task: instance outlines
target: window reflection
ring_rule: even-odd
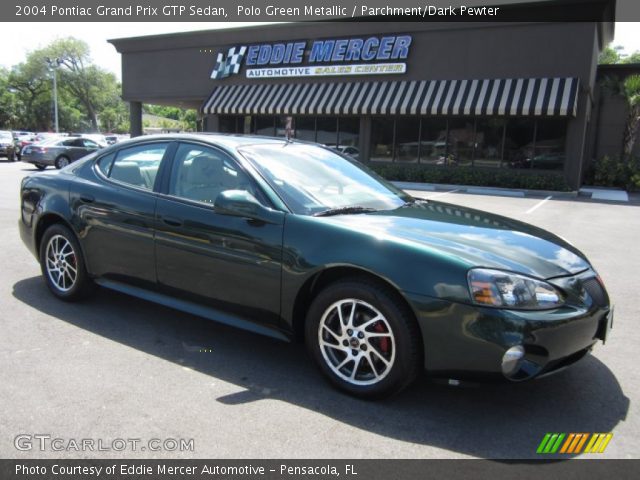
[[[421,121],[420,158],[420,163],[436,165],[435,164],[441,165],[445,163],[447,140],[447,119],[442,117],[424,117]]]
[[[394,161],[406,163],[417,163],[419,155],[420,118],[415,117],[402,117],[397,119],[396,124],[396,144]]]
[[[555,119],[544,119],[537,122],[535,146],[534,153],[530,163],[530,168],[535,169],[557,170],[563,168],[565,159],[565,155],[566,121]]]
[[[501,118],[485,118],[483,119],[478,119],[476,123],[476,129],[474,151],[474,166],[483,167],[500,167],[503,156],[503,142],[504,136],[505,120]]]
[[[295,122],[295,137],[301,140],[315,142],[316,140],[316,124],[315,117],[296,117]]]
[[[475,123],[473,118],[451,118],[448,123],[447,156],[444,163],[450,165],[468,166],[472,165],[475,140]]]
[[[528,168],[529,160],[533,154],[535,127],[535,120],[527,118],[513,118],[508,121],[506,129],[505,144],[504,165],[513,168]]]
[[[391,162],[393,158],[394,137],[395,127],[395,120],[391,118],[379,117],[374,117],[372,122],[370,161],[376,161]]]
[[[316,141],[321,144],[334,147],[337,145],[337,117],[318,117],[317,122]]]

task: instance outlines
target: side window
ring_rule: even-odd
[[[98,144],[88,139],[83,139],[82,142],[82,146],[86,148],[98,148]]]
[[[77,144],[77,140],[75,139],[66,139],[68,140],[64,140],[62,143],[63,146],[69,146],[71,147],[78,146]]]
[[[111,153],[111,154],[104,156],[99,159],[98,158],[97,165],[98,169],[106,176],[108,176],[111,168],[111,166],[115,157],[115,153]]]
[[[255,196],[256,192],[252,182],[248,176],[238,168],[237,164],[227,154],[212,148],[190,144],[181,144],[177,150],[171,176],[169,194],[187,199],[213,204],[220,193],[226,190],[247,190]]]
[[[109,178],[125,183],[146,189],[152,190],[154,185],[161,161],[168,146],[168,143],[154,143],[123,149],[119,151],[108,174]]]

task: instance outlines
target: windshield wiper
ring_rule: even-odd
[[[342,207],[325,210],[314,214],[313,216],[317,217],[338,215],[345,214],[354,214],[372,212],[376,211],[376,209],[367,207],[357,206],[345,206],[347,207]]]
[[[423,204],[428,203],[428,199],[417,198],[413,198],[410,200],[405,202],[401,207],[409,207],[413,206],[417,204]]]

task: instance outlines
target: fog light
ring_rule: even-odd
[[[518,345],[508,349],[505,353],[502,359],[502,370],[504,374],[508,376],[512,374],[517,370],[519,366],[521,361],[525,354],[524,347]]]

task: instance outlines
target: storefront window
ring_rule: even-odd
[[[335,147],[337,144],[337,117],[317,117],[317,134],[316,141],[321,144]]]
[[[567,124],[566,120],[560,119],[538,119],[536,127],[536,133],[534,153],[530,163],[530,168],[534,169],[557,170],[563,170],[565,159],[565,144]]]
[[[315,117],[295,117],[295,137],[300,140],[315,142],[316,140],[316,121]]]
[[[512,118],[507,121],[505,140],[503,166],[511,168],[528,168],[533,154],[535,127],[535,120],[530,118]]]
[[[475,143],[475,122],[473,118],[450,118],[448,124],[447,156],[444,163],[448,165],[453,165],[468,166],[472,165],[474,145]]]
[[[357,148],[359,143],[360,123],[360,119],[351,117],[342,117],[338,119],[338,141],[340,146],[345,147],[353,147]]]
[[[481,167],[500,167],[503,154],[503,142],[504,136],[505,120],[501,118],[483,118],[476,121],[476,127],[474,151],[474,166]]]
[[[276,137],[283,137],[292,139],[295,135],[295,130],[294,117],[290,116],[280,116],[276,118]]]
[[[440,165],[445,163],[446,153],[447,125],[447,119],[440,117],[423,117],[421,123],[420,156],[420,163],[436,165]]]
[[[416,117],[399,117],[396,121],[395,150],[394,161],[406,163],[417,163],[419,156],[420,119]]]
[[[391,162],[393,158],[393,151],[395,127],[395,122],[393,119],[382,117],[377,117],[372,119],[372,123],[370,161],[376,161]]]
[[[224,133],[244,133],[243,126],[244,117],[240,116],[232,115],[221,115],[218,117],[219,127],[219,132]]]
[[[273,136],[275,135],[275,118],[271,116],[255,116],[254,119],[254,133],[258,135]]]

